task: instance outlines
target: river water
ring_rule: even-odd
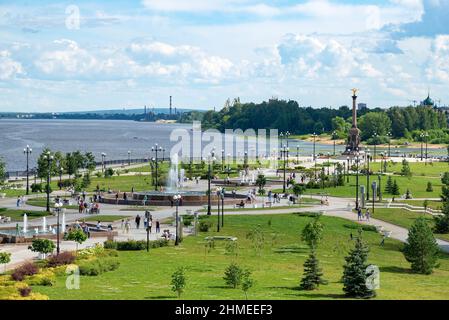
[[[8,119],[0,121],[0,155],[5,161],[7,165],[7,171],[17,171],[26,169],[26,158],[22,151],[28,144],[33,150],[30,160],[30,167],[33,168],[36,164],[36,159],[45,147],[49,147],[52,151],[71,152],[78,150],[85,152],[92,152],[98,161],[101,161],[101,153],[107,153],[107,160],[119,160],[128,158],[128,151],[132,152],[131,157],[138,159],[152,157],[151,148],[156,142],[167,149],[166,155],[175,142],[170,142],[170,133],[175,129],[183,128],[190,129],[192,125],[184,124],[165,124],[146,122],[97,120],[35,120]],[[300,155],[312,155],[313,143],[305,141],[289,141],[290,157],[296,157],[298,145]],[[316,153],[333,154],[333,145],[317,144],[316,143]],[[419,149],[392,148],[392,154],[411,153],[419,154]],[[445,155],[444,149],[428,153]],[[345,147],[337,146],[336,151],[341,152]]]

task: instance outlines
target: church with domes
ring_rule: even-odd
[[[434,102],[430,97],[430,93],[429,93],[426,99],[424,99],[421,103],[422,106],[434,107]]]

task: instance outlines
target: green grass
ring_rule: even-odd
[[[396,202],[399,202],[404,203],[415,206],[422,207],[424,206],[424,200],[420,199],[421,200],[401,200]],[[441,201],[429,200],[428,201],[428,208],[430,208],[436,210],[441,210],[442,206],[443,205]]]
[[[90,186],[87,191],[95,191],[98,184],[101,190],[108,190],[110,189],[116,191],[120,190],[121,191],[130,192],[134,186],[134,191],[146,191],[151,190],[152,186],[152,177],[149,175],[136,175],[132,176],[115,176],[108,178],[103,178],[92,177]]]
[[[32,206],[40,207],[45,208],[47,204],[46,199],[35,198],[27,200],[26,204]],[[78,209],[78,206],[76,205],[66,205],[62,207],[68,209]],[[53,208],[54,208],[54,199],[51,199],[50,203],[50,207]]]
[[[445,162],[436,162],[430,163],[430,162],[426,164],[422,162],[408,162],[413,176],[420,177],[418,176],[425,177],[440,177],[441,174],[445,172],[449,172],[449,163]],[[388,163],[387,172],[391,173],[395,173],[400,174],[402,167],[402,161],[398,161],[400,162]],[[380,159],[377,159],[375,163],[371,162],[370,165],[370,169],[376,172],[380,171]]]
[[[250,270],[257,284],[248,293],[249,299],[269,300],[274,299],[337,299],[344,298],[342,288],[341,278],[343,270],[344,258],[353,244],[349,239],[349,234],[355,232],[357,224],[339,218],[325,217],[320,218],[325,227],[323,240],[317,251],[324,274],[329,283],[312,292],[297,290],[303,270],[303,264],[309,253],[307,246],[299,241],[299,234],[306,224],[314,219],[308,215],[291,214],[287,215],[264,215],[228,216],[221,236],[234,236],[238,238],[239,254],[236,258],[225,254],[225,243],[218,243],[208,254],[205,250],[204,241],[205,236],[214,236],[216,232],[202,233],[199,237],[188,236],[179,247],[172,246],[164,248],[154,249],[149,252],[119,252],[120,265],[119,269],[96,277],[81,276],[79,290],[66,290],[66,275],[59,276],[54,286],[50,287],[34,286],[33,291],[48,295],[52,299],[75,299],[79,300],[98,299],[120,300],[125,299],[177,299],[170,286],[171,274],[179,267],[186,267],[187,286],[182,298],[191,300],[212,299],[244,299],[244,293],[239,289],[233,289],[226,287],[223,277],[224,270],[233,261]],[[410,272],[410,266],[401,253],[402,243],[388,238],[384,247],[380,247],[380,235],[374,232],[364,232],[363,237],[370,247],[369,262],[379,266],[381,273],[381,288],[376,299],[449,299],[449,258],[446,254],[441,256],[439,268],[430,276],[417,275]],[[247,232],[256,225],[261,225],[265,235],[265,245],[261,255],[257,255],[246,237]]]
[[[22,221],[25,212],[30,220],[50,215],[48,212],[44,211],[36,211],[20,210],[12,209],[0,208],[0,216],[5,216],[10,217],[12,221]]]
[[[83,217],[83,221],[90,222],[99,222],[97,221],[104,222],[113,222],[118,221],[123,219],[128,218],[128,216],[118,215],[96,215],[84,219]]]
[[[392,179],[397,181],[401,195],[406,193],[408,188],[414,198],[440,198],[442,184],[439,178],[429,177],[412,176],[410,179],[402,176],[393,176]],[[354,176],[350,176],[349,182],[344,186],[334,188],[332,187],[321,189],[308,189],[305,194],[320,194],[324,193],[331,196],[342,197],[355,197],[356,177]],[[381,178],[381,183],[383,198],[391,198],[393,195],[385,193],[385,188],[388,177],[383,175]],[[362,175],[359,175],[359,185],[366,185],[366,176]],[[428,180],[433,184],[433,192],[426,192]],[[370,185],[373,181],[377,181],[377,175],[372,175],[370,178]]]
[[[419,217],[424,217],[432,228],[434,224],[433,215],[418,212],[414,212],[403,209],[382,209],[376,208],[374,213],[373,218],[381,220],[387,222],[409,229],[412,225],[415,220]],[[436,237],[443,240],[449,241],[449,234],[435,234],[435,238]]]

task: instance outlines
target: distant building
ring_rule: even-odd
[[[358,103],[357,108],[358,111],[362,111],[367,109],[368,108],[366,103]]]
[[[430,91],[426,99],[424,99],[421,103],[422,106],[425,106],[434,107],[434,102],[430,97]]]

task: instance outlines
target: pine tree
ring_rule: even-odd
[[[412,226],[409,230],[407,242],[404,247],[404,255],[407,261],[411,263],[411,267],[414,272],[424,274],[431,274],[433,270],[437,265],[438,255],[440,250],[431,229],[424,218],[422,217],[416,219]]]
[[[410,178],[412,175],[412,173],[409,165],[408,163],[405,159],[402,162],[401,176],[405,176]]]
[[[396,196],[400,195],[400,192],[399,187],[396,180],[395,179],[392,186],[391,193],[392,195]]]
[[[369,288],[366,283],[369,275],[366,271],[368,267],[367,261],[369,249],[363,242],[361,237],[362,231],[359,229],[359,236],[356,238],[354,250],[353,248],[345,259],[346,263],[344,266],[344,271],[342,280],[344,285],[343,290],[347,296],[357,298],[370,298],[376,295],[375,291]]]
[[[319,285],[321,284],[325,285],[328,282],[322,278],[323,274],[321,269],[319,265],[319,261],[316,256],[316,252],[313,248],[311,252],[308,259],[304,262],[304,275],[300,283],[300,290],[313,290],[318,289]]]
[[[392,193],[393,181],[391,176],[389,176],[387,180],[385,189],[385,193],[391,194]]]
[[[442,215],[438,215],[434,216],[434,220],[435,224],[434,227],[434,231],[437,233],[446,234],[444,233],[449,233],[449,187],[443,185],[442,190],[441,199],[443,204],[442,211]]]

